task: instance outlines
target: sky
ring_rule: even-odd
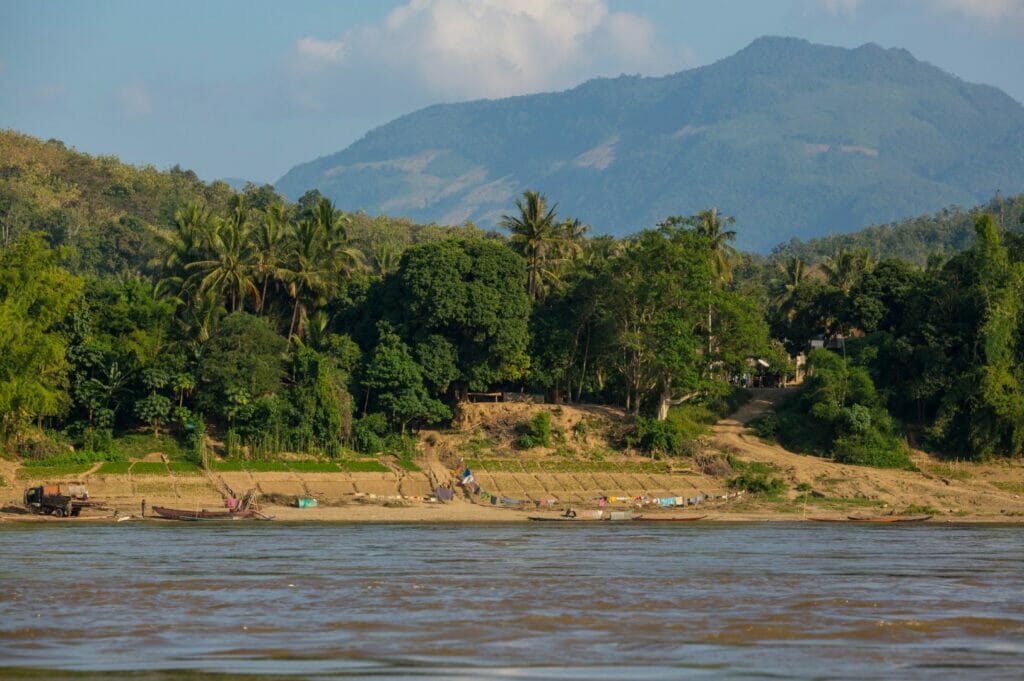
[[[55,138],[90,154],[114,154],[131,163],[194,169],[204,179],[231,177],[272,183],[294,165],[341,150],[373,128],[429,104],[566,89],[594,77],[636,73],[657,76],[711,63],[735,53],[761,35],[794,36],[825,44],[853,47],[870,42],[909,49],[914,55],[968,81],[992,84],[1024,102],[1024,0],[288,0],[0,0],[0,128],[11,128],[46,139]]]

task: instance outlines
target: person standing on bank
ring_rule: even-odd
[[[145,517],[146,511],[146,500],[143,498],[141,502],[141,517]]]

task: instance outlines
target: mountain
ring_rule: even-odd
[[[344,150],[295,167],[277,182],[276,189],[292,199],[315,187],[346,209],[407,216],[415,220],[455,223],[470,219],[487,228],[514,209],[513,201],[526,187],[541,191],[560,204],[560,212],[592,224],[596,233],[626,234],[651,226],[669,214],[690,214],[713,204],[737,218],[738,247],[764,251],[792,237],[807,238],[934,211],[953,204],[972,205],[990,198],[997,189],[1012,195],[1024,190],[1024,107],[997,88],[967,83],[900,50],[870,44],[854,49],[820,46],[799,39],[766,37],[714,64],[658,78],[631,76],[592,80],[568,91],[427,107],[381,126]]]
[[[216,212],[225,212],[235,192],[222,182],[204,183],[192,171],[174,167],[162,172],[151,166],[134,166],[123,163],[113,156],[93,156],[80,152],[58,140],[45,141],[11,130],[0,130],[0,246],[27,231],[43,231],[54,245],[74,247],[74,269],[98,273],[140,272],[157,251],[156,231],[173,225],[175,211],[190,202],[203,203]]]
[[[839,251],[866,249],[875,261],[887,258],[899,258],[924,266],[930,257],[937,254],[949,257],[973,246],[976,237],[975,222],[980,213],[990,213],[1007,232],[1024,233],[1024,194],[1006,198],[998,194],[990,202],[967,209],[946,208],[933,215],[924,215],[885,225],[872,225],[849,233],[829,235],[804,241],[794,238],[775,247],[772,252],[773,259],[782,260],[796,255],[807,262],[816,262],[826,256],[833,257]]]

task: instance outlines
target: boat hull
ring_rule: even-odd
[[[256,511],[251,510],[235,511],[184,510],[155,506],[151,510],[159,516],[166,519],[186,521],[214,521],[251,519],[258,520],[269,520],[270,518]]]

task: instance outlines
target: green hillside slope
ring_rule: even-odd
[[[0,130],[0,243],[12,242],[22,232],[39,231],[46,233],[53,244],[74,246],[81,270],[103,272],[138,271],[157,252],[152,229],[171,226],[176,210],[190,201],[201,201],[218,210],[225,208],[234,192],[224,182],[204,183],[193,172],[175,168],[165,171],[128,165],[112,156],[93,156],[70,149],[58,140],[43,141],[17,132]]]

